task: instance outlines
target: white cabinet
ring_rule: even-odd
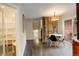
[[[1,7],[3,5],[0,5],[0,51],[0,55],[9,55],[7,56],[12,55],[16,55],[16,45],[14,45],[14,42],[16,44],[16,9],[5,5],[4,6],[3,4],[4,8]]]

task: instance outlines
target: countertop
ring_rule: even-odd
[[[79,43],[79,40],[77,39],[73,39],[74,41]]]

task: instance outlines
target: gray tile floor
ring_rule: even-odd
[[[27,40],[27,42],[26,47],[24,52],[24,56],[72,56],[72,44],[70,42],[66,41],[65,40],[65,45],[62,44],[58,47],[50,47],[44,46],[44,45],[40,43],[39,45],[36,45],[34,41],[32,40]]]

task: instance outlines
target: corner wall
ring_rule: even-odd
[[[16,18],[17,22],[16,20],[17,24],[16,23],[17,27],[17,51],[20,52],[16,54],[22,56],[23,56],[24,50],[25,50],[26,42],[26,32],[23,32],[23,20],[22,22],[23,19],[22,14],[23,16],[23,11],[21,7],[20,6],[17,10],[17,20]]]

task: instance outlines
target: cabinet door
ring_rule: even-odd
[[[2,21],[2,9],[0,7],[0,56],[3,55],[3,39],[2,28],[2,24],[3,26]]]
[[[0,6],[0,55],[8,55],[8,56],[12,55],[16,55],[16,9],[15,9],[11,7],[5,6],[4,4],[4,8],[1,8],[1,4]]]
[[[76,8],[77,18],[77,39],[79,39],[79,3],[76,4]]]
[[[5,39],[5,55],[9,55],[8,56],[12,55],[16,55],[16,51],[15,53],[16,49],[15,50],[16,44],[15,45],[16,40],[16,19],[15,15],[16,17],[15,13],[16,15],[16,10],[13,8],[6,6],[4,10],[4,25],[5,29],[4,27],[5,32],[4,30],[5,34],[4,33],[5,38],[4,41]]]
[[[79,56],[79,43],[78,43],[74,41],[73,42],[73,56]]]

